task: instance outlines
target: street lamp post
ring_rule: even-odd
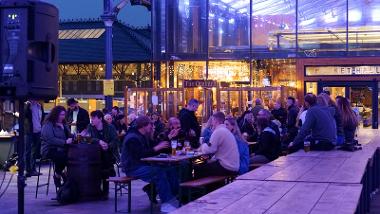
[[[112,1],[110,0],[104,0],[104,12],[102,16],[101,17],[103,21],[105,26],[106,36],[105,43],[106,41],[105,50],[105,79],[108,80],[112,80],[113,55],[112,39],[113,33],[112,27],[117,15],[113,13],[112,6]],[[111,110],[113,104],[112,100],[112,96],[105,96],[105,105],[106,109]]]

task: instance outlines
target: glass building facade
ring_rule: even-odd
[[[378,112],[378,81],[373,79],[380,78],[380,74],[377,70],[380,60],[380,0],[217,0],[152,0],[152,39],[154,88],[163,89],[172,96],[158,94],[159,103],[164,103],[157,109],[164,110],[181,108],[189,98],[194,97],[203,101],[198,116],[207,116],[213,110],[219,110],[234,114],[238,114],[251,105],[254,98],[261,98],[269,108],[275,100],[283,99],[290,94],[302,99],[304,93],[311,92],[318,93],[324,90],[330,90],[333,96],[344,95],[351,98],[358,95],[356,105],[365,110],[370,108],[372,121],[368,122],[377,128]],[[215,87],[205,87],[201,83],[196,87],[187,83],[191,81],[215,82]],[[356,72],[347,73],[347,69],[356,70],[368,70],[358,80]],[[352,82],[353,86],[347,86],[347,82]],[[172,105],[165,109],[165,105]]]

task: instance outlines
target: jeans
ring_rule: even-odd
[[[40,141],[41,133],[31,133],[27,135],[27,137],[25,147],[25,160],[26,172],[29,173],[36,171],[35,162],[36,164],[36,159],[40,158],[41,140]]]
[[[46,156],[46,158],[47,158],[51,159],[54,163],[55,167],[55,173],[59,175],[62,175],[63,171],[65,168],[67,164],[67,155],[65,150],[60,148],[50,148]]]
[[[156,188],[162,203],[165,203],[171,200],[178,194],[179,190],[179,181],[177,173],[175,168],[167,167],[143,166],[141,166],[133,171],[126,172],[127,176],[130,176],[135,178],[140,179],[146,182],[152,182]]]

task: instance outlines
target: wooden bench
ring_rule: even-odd
[[[249,171],[256,169],[266,164],[260,163],[252,163],[254,164],[250,164],[249,167]]]
[[[122,189],[126,189],[126,186],[128,186],[127,190],[128,198],[128,211],[130,214],[131,210],[131,192],[132,188],[131,187],[131,182],[136,179],[134,178],[125,176],[123,177],[111,177],[106,181],[113,182],[115,185],[115,212],[117,212],[117,205],[118,201],[117,199],[118,191],[122,192]]]
[[[224,182],[224,183],[228,183],[228,182],[231,177],[232,176],[210,176],[208,177],[202,178],[185,182],[184,182],[180,184],[180,188],[187,188],[188,190],[188,202],[192,201],[191,200],[192,192],[193,189],[200,189],[202,190],[202,194],[204,194],[206,193],[206,189],[205,188],[209,185]],[[182,198],[182,195],[179,197]]]

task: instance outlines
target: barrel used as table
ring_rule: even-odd
[[[98,144],[73,144],[69,146],[68,153],[68,163],[67,168],[68,178],[73,181],[75,181],[78,186],[81,200],[95,200],[100,199],[101,195],[101,150]]]

